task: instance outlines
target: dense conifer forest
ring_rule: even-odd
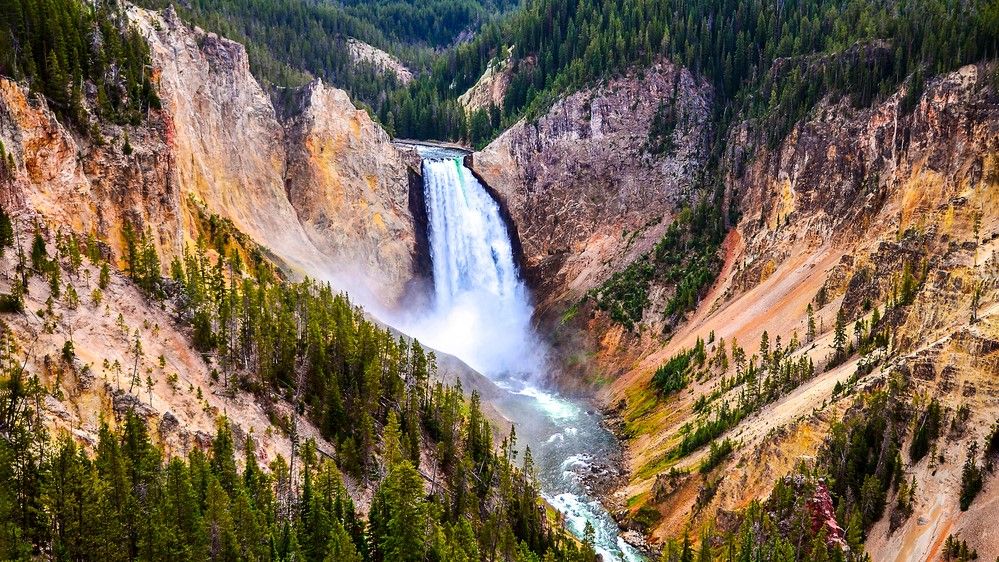
[[[900,3],[812,0],[786,5],[759,1],[747,2],[583,0],[527,0],[519,7],[509,0],[351,1],[342,4],[297,2],[290,0],[201,0],[189,3],[143,0],[140,5],[160,9],[172,4],[185,19],[248,45],[254,74],[277,87],[297,86],[315,75],[344,89],[373,112],[390,131],[400,137],[463,140],[480,146],[519,118],[537,116],[558,96],[614,74],[664,58],[684,66],[716,88],[715,117],[721,122],[739,116],[768,120],[768,142],[775,143],[826,94],[845,95],[862,107],[908,82],[917,93],[925,77],[999,54],[999,9],[989,0],[915,0]],[[5,0],[3,27],[14,31],[3,35],[3,73],[38,78],[38,88],[70,112],[81,77],[104,86],[104,106],[117,111],[123,99],[133,109],[152,102],[142,68],[142,47],[123,26],[117,2],[100,2],[93,11],[75,0],[63,0],[58,4]],[[485,108],[467,115],[456,99],[478,79],[494,58],[510,58],[512,78],[501,107]],[[352,62],[345,42],[350,36],[396,55],[419,75],[409,86],[372,64]],[[114,29],[120,37],[106,40],[99,52],[88,52],[79,37],[94,26],[108,38]],[[108,86],[107,61],[121,58],[127,73]],[[46,9],[71,14],[69,18],[48,18]],[[454,45],[459,36],[473,39]]]
[[[33,91],[44,94],[55,112],[87,132],[90,124],[87,107],[96,107],[96,118],[120,123],[139,123],[148,108],[158,108],[159,100],[151,82],[148,47],[137,31],[128,24],[123,5],[113,1],[99,1],[93,4],[72,0],[3,0],[0,4],[0,75],[27,82]],[[94,87],[91,93],[86,92],[87,85]]]
[[[279,88],[300,86],[315,76],[348,91],[357,103],[379,110],[387,104],[389,94],[406,88],[394,74],[369,62],[353,61],[346,39],[354,38],[394,55],[415,72],[425,72],[434,60],[436,51],[449,47],[464,35],[470,35],[481,23],[494,19],[512,7],[510,0],[434,0],[426,3],[409,0],[350,1],[342,3],[283,0],[201,0],[179,3],[168,0],[139,0],[138,5],[158,9],[174,6],[183,19],[242,43],[247,47],[253,72],[261,80]]]
[[[503,22],[482,31],[475,41],[452,50],[437,62],[424,83],[416,83],[381,110],[384,119],[391,110],[399,134],[458,138],[467,137],[467,131],[446,128],[453,122],[435,113],[451,109],[447,102],[475,83],[493,57],[506,55],[503,46],[513,46],[513,78],[498,119],[493,117],[494,130],[503,128],[519,118],[536,116],[559,95],[633,66],[647,65],[662,56],[686,67],[716,87],[717,116],[731,118],[737,111],[747,116],[769,118],[776,126],[772,135],[777,140],[822,96],[833,94],[849,95],[857,105],[865,105],[909,79],[919,88],[921,78],[999,54],[999,9],[989,0],[919,0],[895,2],[808,0],[792,3],[679,0],[529,0]],[[426,104],[427,88],[442,101]],[[417,101],[414,112],[406,110],[409,99]],[[427,131],[427,123],[443,124]]]

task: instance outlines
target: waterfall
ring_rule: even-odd
[[[449,307],[465,292],[483,292],[505,304],[513,304],[522,299],[523,286],[518,277],[514,262],[511,243],[497,205],[477,180],[458,158],[444,160],[429,160],[423,163],[430,230],[430,240],[437,307]]]
[[[507,419],[516,423],[521,445],[532,448],[542,493],[549,503],[565,515],[567,528],[583,539],[588,526],[594,530],[595,548],[604,560],[643,561],[643,556],[620,537],[618,525],[586,485],[586,476],[614,468],[606,463],[620,454],[615,438],[601,423],[600,415],[540,384],[545,363],[544,345],[535,335],[531,323],[533,310],[526,285],[519,276],[509,232],[496,202],[463,162],[464,153],[423,145],[415,145],[421,156],[434,287],[432,310],[406,327],[406,331],[431,347],[455,355],[508,391],[492,398],[490,404]]]
[[[419,335],[427,344],[458,356],[474,368],[490,377],[526,379],[537,375],[543,358],[542,348],[531,328],[532,309],[528,291],[519,274],[509,233],[496,202],[461,160],[463,156],[447,151],[429,149],[424,151],[422,168],[429,227],[429,238],[434,287],[434,299],[431,323]]]

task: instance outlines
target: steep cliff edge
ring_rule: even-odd
[[[250,73],[246,51],[240,44],[185,26],[170,9],[160,14],[131,7],[128,14],[148,40],[163,110],[151,111],[141,125],[100,124],[94,135],[82,136],[60,124],[43,99],[29,95],[23,86],[0,79],[0,140],[16,164],[4,181],[3,203],[12,209],[36,209],[44,220],[104,239],[121,257],[125,223],[140,232],[149,231],[166,264],[196,242],[203,230],[199,217],[205,212],[231,221],[293,273],[330,281],[369,304],[393,307],[411,280],[421,274],[417,265],[416,224],[408,209],[409,171],[385,132],[364,112],[355,108],[343,92],[314,81],[299,94],[296,114],[283,123],[268,97]]]
[[[458,97],[458,101],[469,114],[478,110],[489,110],[490,106],[502,109],[505,96],[507,92],[512,78],[511,59],[512,48],[507,47],[503,57],[491,60],[483,73],[476,82],[468,90]]]
[[[418,275],[416,238],[418,227],[409,209],[409,168],[385,131],[363,111],[354,107],[345,92],[314,81],[301,91],[293,114],[285,123],[288,151],[285,184],[288,197],[313,244],[336,264],[338,278],[373,281],[367,288],[374,295],[392,302],[400,297],[408,282]]]
[[[854,109],[847,100],[824,101],[777,146],[768,149],[757,126],[746,122],[730,129],[725,165],[728,194],[741,202],[742,219],[726,240],[723,270],[711,291],[670,340],[605,389],[603,398],[619,412],[619,431],[628,438],[630,483],[618,492],[622,518],[659,541],[680,535],[691,522],[722,521],[754,499],[767,498],[778,478],[822,453],[831,426],[865,407],[854,400],[876,389],[893,389],[911,428],[930,397],[938,401],[949,429],[936,457],[909,459],[913,430],[886,431],[883,441],[904,452],[900,480],[916,479],[917,491],[905,492],[886,484],[887,506],[869,532],[867,546],[874,559],[935,557],[949,534],[959,535],[988,560],[999,554],[999,546],[982,525],[998,491],[993,479],[966,513],[958,508],[962,466],[970,443],[982,441],[999,414],[995,399],[995,345],[999,332],[995,255],[999,227],[996,200],[999,195],[999,104],[994,65],[966,67],[928,81],[923,94],[910,97],[905,88],[870,108]],[[657,390],[650,379],[672,358],[701,347],[707,357],[670,391]],[[732,438],[735,452],[717,457],[714,446]],[[711,449],[696,434],[713,435]],[[772,375],[769,364],[780,364],[780,375]],[[731,353],[737,341],[742,357]]]
[[[348,52],[355,63],[363,63],[371,65],[385,72],[394,75],[401,84],[409,84],[414,78],[413,72],[394,56],[369,44],[354,38],[346,37]]]
[[[0,77],[0,140],[13,166],[0,179],[0,201],[7,210],[36,210],[46,220],[73,230],[95,235],[107,242],[120,257],[124,241],[122,234],[125,224],[130,223],[144,229],[144,225],[157,225],[153,238],[159,249],[175,250],[181,246],[184,238],[181,217],[180,193],[174,180],[174,158],[169,149],[167,140],[171,126],[168,116],[154,113],[142,127],[102,126],[96,133],[97,139],[81,139],[59,122],[42,97],[30,94],[24,86]]]
[[[170,120],[169,145],[176,162],[176,180],[187,206],[189,196],[205,205],[210,212],[230,219],[238,229],[259,242],[299,271],[321,271],[321,257],[304,232],[284,190],[285,142],[282,128],[269,99],[250,73],[247,53],[241,45],[212,34],[189,28],[169,9],[161,15],[135,8],[129,13],[149,42],[153,64],[158,70],[158,86],[164,109]]]
[[[220,379],[225,369],[214,354],[198,350],[174,282],[157,282],[165,294],[153,299],[123,272],[129,245],[125,232],[148,233],[163,276],[172,260],[202,240],[211,259],[219,252],[270,258],[293,277],[310,276],[350,291],[354,301],[392,307],[418,272],[414,221],[409,211],[409,170],[383,130],[351,104],[344,93],[315,81],[298,94],[298,111],[283,120],[249,71],[246,50],[240,44],[185,26],[170,9],[161,14],[128,7],[128,15],[150,44],[154,79],[163,108],[150,110],[139,123],[119,125],[95,118],[86,134],[60,121],[42,96],[11,80],[0,78],[0,206],[13,217],[18,246],[52,256],[52,266],[28,268],[27,290],[17,308],[11,296],[19,293],[17,251],[0,252],[4,275],[0,285],[5,300],[1,333],[50,392],[41,406],[50,425],[67,431],[82,443],[95,444],[101,422],[135,408],[169,452],[182,453],[209,443],[219,415],[229,415],[238,439],[253,431],[261,462],[289,455],[293,443],[287,432],[292,407],[279,396],[254,394]],[[455,359],[442,357],[443,378],[489,393],[496,388]],[[95,252],[87,263],[73,265],[67,246],[71,232]],[[302,421],[298,435],[317,438],[320,451],[332,455],[335,445],[323,440],[316,428]],[[101,271],[101,259],[114,257],[109,273]],[[351,489],[364,506],[364,489]]]
[[[634,71],[563,98],[534,121],[520,121],[471,158],[473,170],[485,181],[506,209],[523,248],[523,266],[537,302],[537,317],[561,366],[554,371],[564,387],[615,376],[632,364],[642,349],[656,341],[655,332],[635,333],[595,312],[586,294],[650,250],[660,241],[679,208],[693,204],[695,188],[706,161],[711,131],[709,115],[712,96],[710,87],[697,81],[688,71],[665,61],[646,69]]]

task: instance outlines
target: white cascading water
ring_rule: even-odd
[[[426,343],[460,357],[477,370],[491,377],[528,379],[538,375],[543,356],[530,326],[532,311],[528,292],[518,273],[510,237],[496,202],[463,163],[460,156],[426,156],[423,162],[425,196],[429,222],[429,237],[434,283],[434,330],[424,330]]]
[[[544,346],[535,335],[531,325],[532,309],[529,293],[518,272],[510,236],[497,203],[463,163],[463,152],[418,145],[423,161],[424,192],[429,222],[428,234],[434,282],[433,309],[405,329],[431,347],[454,355],[510,392],[503,397],[494,399],[492,405],[509,420],[515,420],[521,445],[530,446],[535,456],[542,492],[550,504],[565,515],[567,526],[581,538],[589,527],[593,528],[596,550],[606,560],[641,561],[644,557],[620,537],[617,525],[600,502],[589,493],[585,480],[588,475],[616,471],[610,460],[618,453],[617,442],[601,423],[600,415],[569,399],[539,387],[545,361]]]

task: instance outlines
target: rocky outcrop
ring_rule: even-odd
[[[806,501],[811,519],[813,533],[818,534],[825,530],[827,544],[848,551],[844,529],[838,524],[831,495],[825,482],[821,481],[817,483],[813,496]]]
[[[162,110],[151,111],[140,125],[103,124],[86,136],[64,126],[41,97],[30,95],[24,86],[0,78],[0,140],[15,165],[0,175],[0,202],[8,209],[31,209],[51,224],[99,237],[121,257],[124,224],[151,233],[164,265],[197,240],[204,212],[227,219],[294,275],[318,278],[350,291],[357,301],[388,308],[395,304],[418,271],[417,225],[409,210],[409,171],[386,133],[364,112],[354,107],[345,93],[316,81],[294,96],[297,102],[291,117],[281,117],[251,72],[244,46],[182,23],[172,8],[160,13],[130,7],[127,13],[149,43]]]
[[[123,127],[107,124],[96,130],[89,139],[81,139],[57,119],[42,96],[31,94],[21,85],[0,77],[0,142],[14,166],[0,178],[0,203],[9,211],[34,210],[53,225],[101,237],[120,257],[123,240],[121,233],[126,220],[134,225],[157,225],[153,239],[161,251],[169,252],[179,246],[183,237],[179,207],[179,194],[174,181],[174,158],[166,145],[170,123],[168,116],[153,113],[141,127]]]
[[[241,45],[213,34],[187,27],[171,9],[159,14],[133,8],[129,13],[149,42],[153,64],[158,73],[158,91],[169,120],[168,143],[176,162],[176,180],[184,197],[193,197],[210,212],[230,219],[236,227],[301,272],[318,272],[322,266],[319,254],[308,240],[284,191],[285,144],[282,129],[270,100],[250,73],[247,53]]]
[[[390,54],[369,44],[356,39],[348,37],[346,41],[349,54],[355,63],[364,63],[369,64],[385,72],[393,74],[401,84],[408,84],[413,80],[414,76],[411,70],[400,61]]]
[[[488,109],[492,106],[503,108],[504,99],[512,78],[512,59],[509,53],[513,50],[508,48],[507,55],[502,58],[495,58],[489,62],[486,69],[476,82],[464,93],[458,97],[459,103],[470,113],[480,109]],[[517,64],[532,64],[526,61]]]
[[[940,210],[954,209],[958,215],[982,209],[983,201],[959,200],[964,190],[981,183],[999,164],[999,106],[993,101],[996,94],[988,84],[991,74],[981,67],[968,66],[929,82],[925,93],[909,112],[903,108],[904,89],[872,108],[853,109],[847,99],[822,102],[809,119],[798,124],[780,146],[770,151],[757,138],[760,133],[746,124],[734,129],[730,137],[727,169],[732,172],[726,183],[739,200],[744,219],[739,227],[748,248],[737,272],[737,286],[744,289],[758,282],[765,269],[784,262],[790,248],[802,245],[815,249],[832,240],[843,246],[862,245],[861,255],[877,251],[873,246],[909,233],[916,235],[943,227],[954,228],[955,224],[935,224],[928,218]]]
[[[409,209],[409,170],[400,153],[392,144],[387,133],[362,110],[355,108],[345,92],[314,81],[300,92],[295,114],[285,123],[288,149],[285,187],[289,198],[311,242],[323,253],[333,257],[341,272],[340,277],[370,279],[373,294],[389,291],[388,297],[396,300],[414,273],[414,253],[416,246],[416,227]]]
[[[575,300],[647,250],[660,238],[677,206],[687,201],[695,176],[704,162],[709,127],[707,117],[711,91],[683,69],[663,61],[639,73],[632,73],[557,101],[542,117],[514,125],[472,159],[473,168],[495,192],[510,214],[523,248],[527,276],[534,286],[542,313],[554,311],[562,305]],[[660,108],[677,116],[671,150],[654,155],[645,147],[653,117]]]
[[[656,345],[602,392],[607,405],[627,401],[620,415],[633,423],[627,452],[633,480],[619,492],[626,498],[650,498],[664,517],[650,535],[659,541],[771,493],[775,479],[794,470],[805,459],[814,459],[830,428],[863,390],[882,387],[889,381],[903,381],[913,403],[933,397],[951,412],[970,411],[965,433],[951,433],[942,456],[906,467],[906,477],[919,481],[912,517],[888,514],[867,533],[867,549],[873,558],[930,559],[949,531],[984,537],[981,515],[995,503],[993,492],[966,513],[956,508],[963,452],[971,441],[982,440],[996,413],[993,347],[967,343],[996,340],[999,303],[996,278],[999,241],[999,97],[994,63],[966,67],[928,80],[920,96],[908,96],[905,87],[867,107],[856,108],[846,99],[824,99],[780,142],[770,147],[765,139],[766,120],[734,124],[722,160],[728,199],[737,202],[741,217],[723,247],[724,266],[716,284],[668,342]],[[734,366],[711,367],[683,392],[668,398],[653,395],[649,382],[654,371],[671,357],[703,341],[711,357],[721,343],[737,341],[748,357],[756,354],[764,330],[771,341],[799,342],[792,354],[815,365],[815,376],[754,411],[716,439],[740,440],[721,481],[700,481],[701,490],[714,490],[708,503],[671,491],[658,464],[699,414],[695,401],[718,391],[727,400],[743,389],[721,390],[721,378],[734,376]],[[891,340],[852,354],[842,365],[831,364],[836,316],[841,309],[853,342],[873,322],[875,306],[879,310],[878,330]],[[816,497],[811,505],[816,525],[834,536],[827,497]],[[704,447],[679,460],[674,468],[693,472],[707,453]],[[994,541],[975,544],[987,557],[999,554]],[[815,340],[807,341],[810,307],[814,322]]]

